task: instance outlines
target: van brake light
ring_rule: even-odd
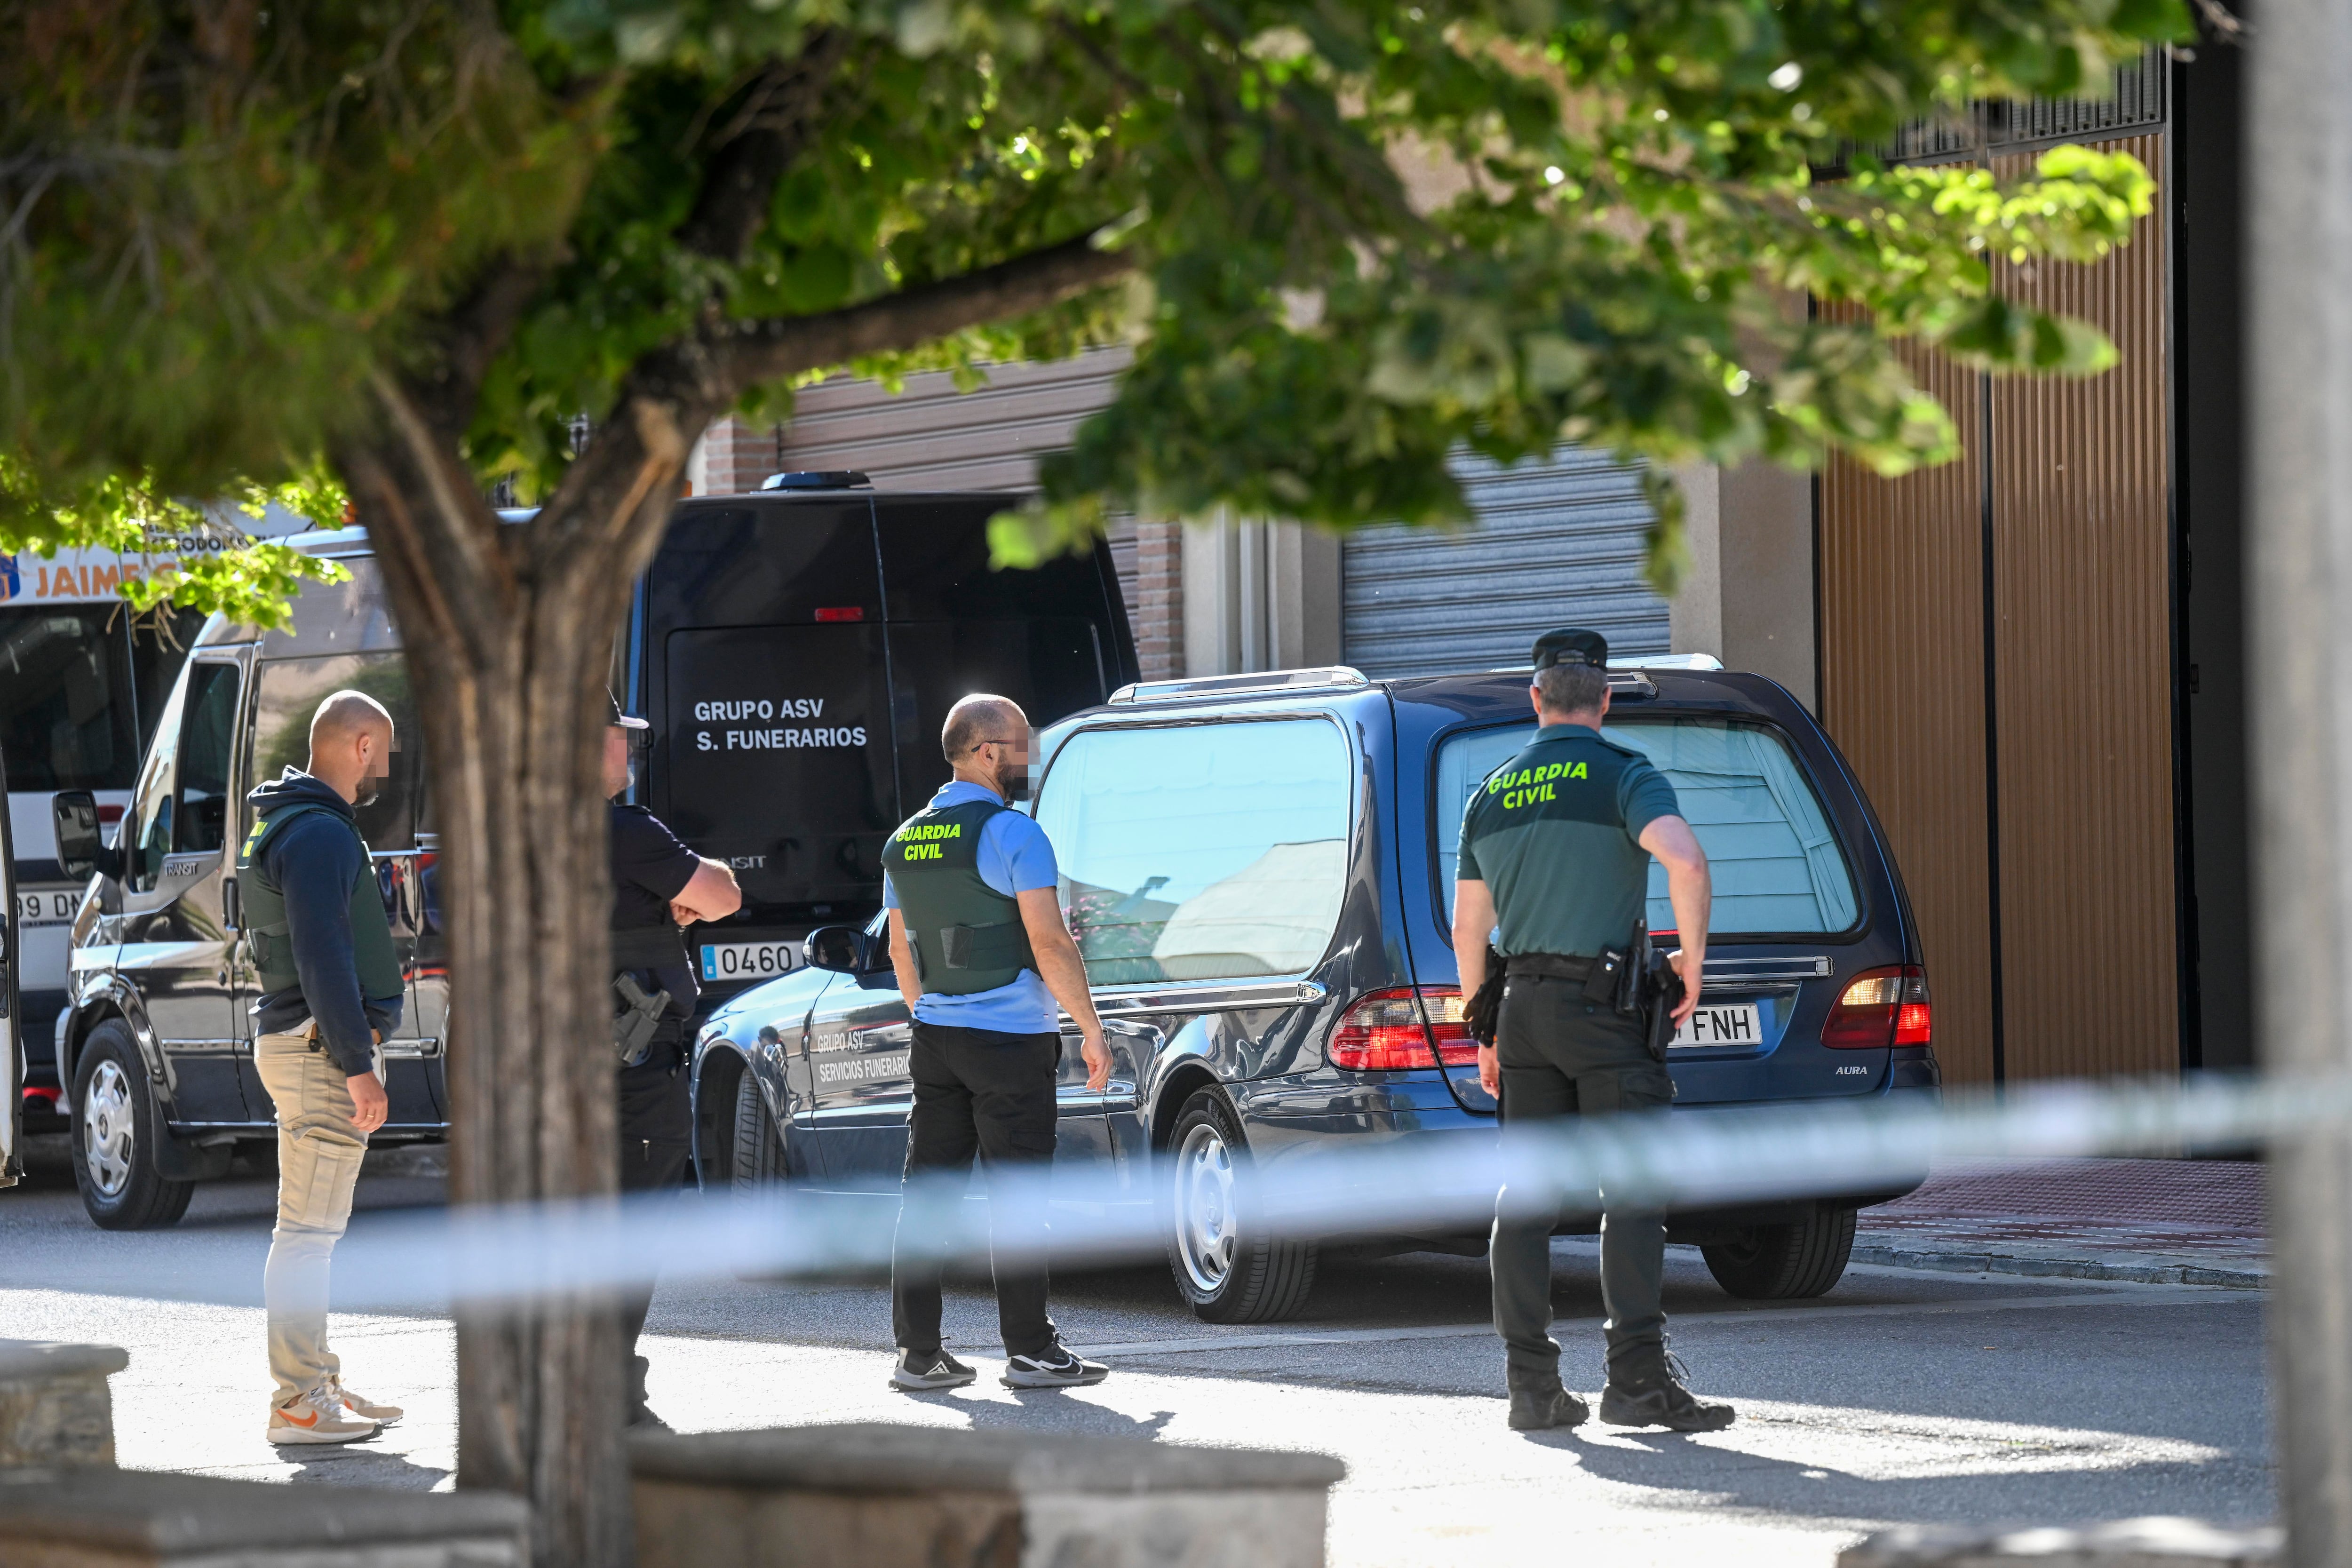
[[[1457,986],[1394,987],[1367,994],[1349,1008],[1332,1037],[1326,1055],[1332,1066],[1352,1071],[1394,1071],[1475,1064],[1477,1047],[1463,1017],[1463,1002]]]
[[[1926,972],[1920,965],[1871,969],[1850,981],[1832,1007],[1822,1030],[1822,1045],[1833,1048],[1887,1048],[1894,1046],[1927,1046],[1932,1043],[1932,1016]]]

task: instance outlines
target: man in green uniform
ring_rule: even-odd
[[[1464,814],[1453,938],[1465,996],[1483,984],[1490,932],[1507,968],[1496,1046],[1479,1051],[1480,1079],[1511,1125],[1570,1116],[1663,1110],[1675,1094],[1665,1066],[1650,1054],[1643,1020],[1587,993],[1596,958],[1606,950],[1628,951],[1645,913],[1650,858],[1664,865],[1681,949],[1672,958],[1685,988],[1675,1022],[1685,1020],[1698,1001],[1711,896],[1708,865],[1668,782],[1639,751],[1600,733],[1609,705],[1606,642],[1597,632],[1570,628],[1548,633],[1535,644],[1531,696],[1540,727],[1532,742],[1488,777]],[[1611,1424],[1713,1431],[1732,1423],[1732,1406],[1696,1400],[1667,1354],[1661,1289],[1665,1227],[1663,1214],[1611,1207],[1604,1192],[1601,1266],[1609,1363],[1601,1417]],[[1490,1249],[1496,1328],[1507,1345],[1511,1427],[1525,1430],[1576,1426],[1589,1408],[1562,1386],[1551,1323],[1549,1238],[1560,1215],[1556,1195],[1502,1190]]]

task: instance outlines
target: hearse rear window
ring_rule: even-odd
[[[1608,737],[1643,750],[1675,786],[1683,812],[1709,858],[1714,887],[1711,935],[1843,932],[1853,925],[1860,911],[1854,881],[1829,817],[1784,738],[1767,726],[1697,717],[1616,720],[1604,728]],[[1454,734],[1440,745],[1435,815],[1442,896],[1450,927],[1461,817],[1467,803],[1487,774],[1533,738],[1530,729],[1517,725]],[[1652,930],[1669,930],[1675,923],[1663,867],[1651,862],[1647,916]]]
[[[1053,763],[1036,810],[1060,860],[1060,900],[1094,984],[1111,984],[1296,974],[1312,969],[1328,949],[1344,899],[1354,772],[1346,741],[1334,726],[1318,719],[1081,731],[1065,745]]]

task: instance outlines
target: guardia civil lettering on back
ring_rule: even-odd
[[[1453,937],[1464,994],[1475,995],[1486,983],[1490,932],[1506,973],[1492,1039],[1482,1037],[1478,1073],[1507,1128],[1571,1117],[1663,1114],[1675,1090],[1663,1058],[1666,1026],[1688,1016],[1701,990],[1711,893],[1707,863],[1668,781],[1636,747],[1602,732],[1611,702],[1606,641],[1595,631],[1563,627],[1536,642],[1530,698],[1539,727],[1528,743],[1483,782],[1462,819]],[[1601,1256],[1607,1374],[1600,1415],[1610,1424],[1711,1431],[1732,1422],[1731,1406],[1696,1398],[1667,1353],[1662,1292],[1665,1215],[1622,1203],[1604,1188]],[[1489,1252],[1496,1325],[1506,1344],[1510,1426],[1525,1431],[1574,1426],[1588,1418],[1589,1406],[1564,1387],[1552,1325],[1550,1237],[1561,1215],[1557,1189],[1505,1187],[1498,1194]],[[1650,992],[1644,965],[1636,963],[1653,857],[1665,868],[1681,946],[1671,957],[1681,988]],[[1473,1005],[1473,1029],[1484,1029],[1485,1006]]]

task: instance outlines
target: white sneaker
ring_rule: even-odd
[[[403,1407],[373,1402],[351,1390],[342,1384],[339,1374],[331,1374],[327,1382],[341,1401],[342,1408],[352,1415],[385,1426],[398,1422],[405,1413]]]
[[[377,1422],[358,1417],[345,1408],[344,1396],[332,1381],[323,1383],[290,1402],[271,1407],[266,1436],[272,1445],[344,1444],[373,1436],[378,1429]]]

